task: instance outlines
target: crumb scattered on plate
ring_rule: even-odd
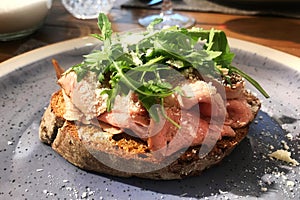
[[[276,151],[270,154],[269,155],[269,156],[277,159],[280,160],[290,163],[291,163],[295,166],[299,165],[299,164],[296,160],[291,158],[291,152],[290,152],[286,150],[280,149],[281,150],[276,150]]]

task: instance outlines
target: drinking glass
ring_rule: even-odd
[[[181,14],[173,12],[173,5],[171,0],[163,0],[161,10],[159,14],[157,14],[149,15],[139,19],[138,21],[141,25],[146,27],[147,26],[155,19],[157,18],[161,18],[164,20],[159,24],[154,27],[157,29],[159,29],[165,27],[173,26],[177,26],[185,28],[191,27],[195,23],[195,19],[191,17]]]
[[[97,18],[100,12],[107,14],[112,8],[115,0],[61,0],[65,8],[75,17],[79,19],[92,19]]]

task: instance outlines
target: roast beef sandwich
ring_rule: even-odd
[[[258,98],[245,88],[246,83],[250,82],[267,97],[266,93],[255,80],[231,64],[234,56],[229,47],[225,32],[217,30],[204,30],[200,28],[193,28],[189,29],[174,27],[167,27],[161,30],[155,30],[155,24],[160,23],[160,19],[155,20],[146,30],[132,33],[112,34],[111,24],[105,14],[99,14],[98,23],[101,33],[92,35],[100,40],[101,45],[85,56],[82,62],[65,70],[54,61],[57,76],[60,89],[53,93],[48,107],[41,120],[39,135],[42,142],[50,145],[59,154],[71,163],[80,168],[90,171],[124,177],[129,177],[133,176],[152,179],[180,179],[185,177],[198,175],[206,169],[221,162],[247,135],[250,124],[258,113],[261,104]]]

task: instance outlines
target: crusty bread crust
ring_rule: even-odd
[[[109,167],[97,159],[94,155],[101,154],[101,158],[105,158],[114,159],[116,167],[120,164],[129,163],[132,165],[143,167],[148,167],[152,165],[160,165],[147,150],[147,146],[142,142],[137,141],[133,138],[129,138],[124,134],[115,135],[101,132],[99,127],[92,125],[81,125],[83,136],[82,137],[91,139],[84,140],[80,139],[78,133],[78,128],[74,122],[67,121],[63,119],[64,107],[64,103],[61,90],[53,94],[49,105],[42,118],[40,126],[39,134],[41,141],[52,146],[55,151],[71,163],[80,168],[90,171],[123,177],[129,177],[134,176],[143,178],[164,180],[175,179],[181,179],[188,176],[195,176],[201,174],[206,169],[221,162],[225,156],[229,155],[236,146],[246,137],[250,124],[242,128],[235,129],[236,137],[224,137],[218,141],[211,152],[201,159],[199,155],[200,146],[191,147],[184,152],[175,160],[168,165],[153,171],[149,170],[148,172],[140,173],[124,171]],[[248,92],[245,92],[245,97],[252,110],[255,117],[260,109],[260,102],[255,96]]]

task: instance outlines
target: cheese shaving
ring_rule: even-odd
[[[296,160],[291,158],[291,152],[281,149],[279,150],[278,150],[270,154],[269,155],[269,156],[277,159],[280,160],[284,161],[288,163],[292,163],[295,166],[299,165],[299,164]]]

